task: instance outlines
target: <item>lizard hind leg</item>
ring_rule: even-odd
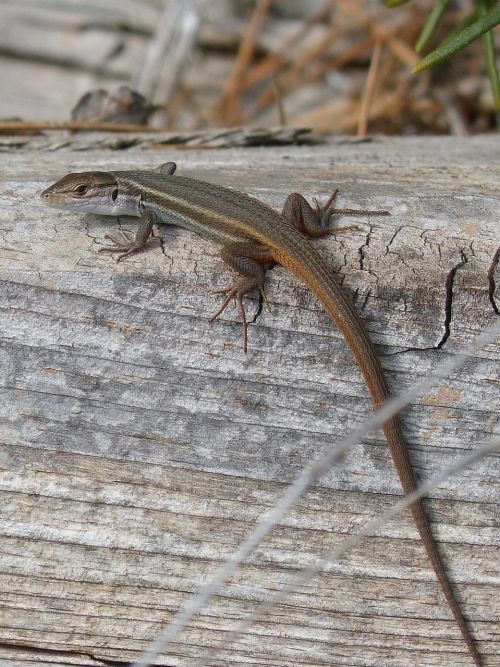
[[[288,196],[283,207],[282,215],[290,221],[294,227],[307,236],[316,237],[321,237],[327,235],[330,231],[331,219],[335,214],[348,215],[370,216],[389,215],[388,211],[381,210],[377,211],[371,210],[364,210],[341,208],[334,208],[333,205],[339,190],[335,190],[324,205],[320,205],[317,199],[314,199],[314,208],[300,193],[293,193]],[[339,231],[345,231],[357,226],[340,227]]]
[[[225,294],[226,296],[220,308],[210,320],[210,324],[218,319],[231,301],[235,301],[238,306],[242,320],[243,332],[243,344],[244,352],[247,353],[248,341],[248,322],[243,301],[245,295],[254,290],[259,290],[265,302],[269,306],[264,287],[266,265],[273,261],[270,250],[255,242],[230,243],[222,248],[221,257],[237,275],[233,282],[229,287],[215,291],[216,294]]]

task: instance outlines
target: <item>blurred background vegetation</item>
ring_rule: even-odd
[[[268,126],[283,123],[294,127],[310,126],[318,132],[407,134],[448,133],[459,135],[496,130],[500,92],[494,47],[495,26],[500,20],[499,2],[488,0],[199,0],[94,0],[85,3],[74,0],[0,0],[0,118],[26,121],[111,120],[181,130],[247,125]],[[98,89],[114,93],[123,85],[141,93],[147,102],[123,91],[118,102],[103,104],[103,98],[70,113],[84,93]],[[434,66],[413,74],[424,56]],[[115,113],[121,103],[122,115]]]

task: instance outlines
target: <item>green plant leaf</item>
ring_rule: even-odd
[[[432,9],[416,43],[415,49],[418,52],[426,45],[433,35],[450,0],[437,0]]]
[[[444,60],[464,47],[500,23],[500,8],[498,7],[489,11],[457,34],[452,38],[447,39],[435,49],[424,57],[413,69],[413,73],[419,72]]]
[[[453,29],[442,41],[440,45],[442,47],[446,44],[452,39],[453,39],[466,28],[468,27],[478,19],[479,14],[479,10],[476,9],[469,14],[468,14],[466,18],[462,20],[460,24]]]
[[[491,30],[484,33],[482,36],[487,72],[490,80],[495,105],[497,109],[500,109],[500,77],[496,62],[496,56],[494,42],[493,31]],[[492,0],[479,0],[478,4],[480,16],[486,16],[492,4]]]
[[[500,77],[498,69],[496,65],[496,57],[492,31],[489,31],[482,36],[484,46],[485,58],[488,75],[490,80],[496,109],[500,110]]]
[[[410,0],[385,0],[385,5],[389,8],[391,8],[399,6],[409,1]]]

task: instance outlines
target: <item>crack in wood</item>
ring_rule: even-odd
[[[496,251],[494,255],[487,275],[488,279],[488,292],[489,300],[494,311],[496,315],[500,315],[500,311],[495,299],[496,286],[495,273],[500,260],[500,246]]]
[[[446,279],[445,286],[446,295],[445,300],[445,309],[444,332],[442,338],[436,346],[436,349],[442,349],[451,334],[451,327],[453,304],[453,291],[455,278],[457,271],[467,263],[468,259],[463,249],[460,252],[462,259],[458,264],[451,269]]]

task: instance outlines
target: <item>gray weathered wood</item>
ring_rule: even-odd
[[[97,254],[105,233],[119,225],[132,229],[134,221],[72,215],[42,206],[37,197],[42,188],[69,170],[152,167],[165,160],[177,160],[179,172],[243,189],[278,208],[291,189],[323,198],[340,186],[340,206],[390,209],[390,217],[340,219],[337,226],[357,225],[317,244],[351,289],[382,355],[391,385],[399,390],[418,380],[497,317],[495,253],[500,245],[498,188],[500,160],[490,137],[330,141],[320,145],[182,150],[130,138],[113,151],[102,145],[81,151],[66,135],[52,134],[42,137],[2,138],[3,143],[21,141],[4,159],[0,179],[1,373],[0,432],[2,476],[0,583],[2,602],[0,661],[10,667],[37,663],[93,665],[133,659],[187,598],[230,553],[308,461],[371,413],[367,392],[346,346],[310,293],[279,266],[269,273],[268,290],[273,312],[263,311],[251,326],[249,354],[243,355],[238,314],[232,309],[212,327],[207,323],[219,300],[206,291],[226,285],[228,277],[214,247],[180,229],[158,228],[147,252],[116,264],[109,255]],[[465,649],[423,551],[408,513],[370,538],[296,594],[216,661],[216,665],[297,666],[329,665],[471,665]],[[401,490],[382,436],[373,433],[296,506],[212,604],[202,611],[159,664],[185,666],[301,567],[394,502]],[[498,459],[488,459],[437,489],[428,507],[446,563],[487,665],[499,665]],[[498,430],[499,400],[498,346],[492,345],[404,413],[404,424],[417,474],[424,479]]]

